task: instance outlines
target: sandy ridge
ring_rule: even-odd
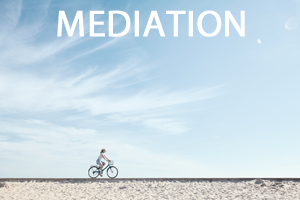
[[[248,181],[262,179],[260,180],[279,181],[300,181],[300,178],[117,178],[113,179],[107,178],[98,178],[94,179],[88,178],[0,178],[0,182],[11,181],[17,181],[21,182],[26,181],[73,181],[97,181],[95,182],[102,181],[211,181],[209,182],[216,181]]]
[[[33,179],[29,181],[25,179],[0,179],[0,200],[5,199],[127,199],[216,199],[288,199],[294,200],[300,199],[300,179],[290,178],[253,179],[251,178],[223,180],[215,179],[186,179],[117,179],[113,180],[103,179],[98,179],[94,180],[90,179]]]

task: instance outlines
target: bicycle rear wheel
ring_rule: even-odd
[[[109,178],[113,178],[117,177],[118,173],[118,169],[116,167],[112,166],[108,168],[107,171],[107,175]]]
[[[99,169],[95,166],[91,166],[93,167],[90,167],[88,171],[88,176],[89,174],[90,178],[94,178],[93,179],[98,177],[100,173],[100,169]]]

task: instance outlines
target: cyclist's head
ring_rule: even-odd
[[[104,149],[102,149],[100,153],[105,153],[107,151]]]

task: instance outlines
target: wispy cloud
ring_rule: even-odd
[[[56,111],[71,110],[86,111],[93,115],[123,112],[152,109],[193,102],[203,100],[217,96],[216,90],[220,87],[213,87],[202,90],[198,89],[169,92],[165,90],[142,90],[132,94],[127,94],[117,88],[113,88],[121,81],[128,80],[128,81],[136,75],[136,71],[132,70],[136,64],[131,65],[131,63],[124,66],[120,66],[111,71],[104,73],[97,72],[96,68],[91,68],[76,76],[61,80],[53,77],[42,78],[33,74],[3,73],[0,76],[0,96],[5,97],[0,99],[1,104],[0,108],[5,109],[18,109],[21,111],[29,111],[33,112],[44,111]]]
[[[127,169],[127,177],[140,177],[147,173],[149,177],[167,177],[184,167],[188,171],[182,172],[181,177],[191,177],[202,173],[198,173],[200,168],[208,170],[205,165],[192,161],[181,156],[174,156],[163,153],[156,153],[141,147],[134,146],[130,144],[110,139],[102,135],[95,130],[91,129],[82,129],[55,125],[50,123],[34,119],[22,121],[0,122],[0,139],[1,159],[16,159],[23,163],[22,166],[24,170],[33,165],[37,167],[35,172],[29,171],[32,177],[39,177],[41,172],[44,168],[39,168],[38,166],[46,164],[52,168],[47,169],[48,174],[56,173],[55,177],[87,177],[86,172],[90,164],[94,164],[101,146],[105,145],[109,152],[110,158],[116,161],[116,166],[121,170],[120,177],[124,177],[122,170]],[[14,165],[8,167],[5,162],[0,168],[10,175],[15,169]],[[25,177],[18,169],[14,174],[18,177]],[[57,168],[61,168],[61,163],[64,163],[64,168],[69,169],[57,171]],[[14,137],[21,138],[18,142],[10,139]],[[1,135],[4,133],[11,133],[8,135]],[[181,162],[177,162],[180,158]],[[189,169],[191,173],[188,173]]]
[[[16,1],[11,0],[5,4],[4,2],[1,3],[0,18],[6,20],[1,20],[0,24],[1,28],[0,37],[0,41],[1,43],[3,39],[8,33],[9,35],[14,28],[15,28],[19,21],[20,15],[21,17],[22,4],[22,0],[14,0]]]
[[[117,122],[135,124],[141,124],[148,128],[152,129],[153,131],[158,132],[164,134],[173,135],[185,133],[189,128],[187,127],[186,123],[182,121],[184,119],[178,118],[180,119],[177,118],[173,115],[167,114],[169,109],[162,111],[158,109],[151,110],[140,112],[121,114],[123,113],[116,114],[112,114],[107,117],[108,120],[111,120]],[[181,111],[176,112],[177,113]]]
[[[122,39],[119,37],[116,38],[114,38],[110,40],[105,43],[98,46],[92,49],[79,54],[66,61],[66,62],[70,62],[86,55],[93,53],[97,51],[108,47],[113,45]]]

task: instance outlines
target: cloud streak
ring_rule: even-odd
[[[82,129],[70,127],[64,127],[55,125],[44,121],[32,119],[22,121],[14,121],[7,123],[0,122],[0,134],[4,132],[9,132],[10,136],[4,136],[0,135],[0,148],[2,153],[0,156],[2,160],[14,158],[23,163],[23,169],[26,169],[33,165],[38,166],[42,165],[50,159],[53,163],[46,164],[52,167],[47,170],[50,174],[55,173],[57,177],[66,177],[66,175],[73,174],[67,177],[87,177],[86,171],[87,171],[89,164],[93,164],[99,150],[99,141],[106,144],[105,148],[109,149],[110,158],[115,160],[119,170],[128,169],[126,177],[141,177],[143,173],[147,173],[151,177],[166,177],[184,167],[188,170],[179,176],[191,177],[196,175],[199,169],[206,169],[207,167],[196,162],[191,161],[183,157],[170,155],[163,153],[156,153],[143,148],[105,138],[95,130],[91,129]],[[13,170],[18,177],[24,177],[23,172],[15,171],[17,167],[13,165],[9,167],[4,163],[1,167],[5,172],[5,174],[12,174]],[[30,172],[32,177],[38,177],[41,172],[37,166],[35,173]],[[64,170],[57,171],[57,168],[61,168],[61,163],[64,163],[64,167],[69,169],[69,173]],[[21,137],[22,140],[15,142],[9,139],[13,137]],[[124,177],[124,172],[120,172],[120,177]],[[17,122],[19,127],[13,125]],[[177,161],[181,159],[181,164]],[[40,163],[42,159],[44,163]],[[193,173],[185,173],[189,171]]]
[[[127,65],[119,67],[105,73],[101,73],[97,72],[96,68],[90,68],[81,74],[61,80],[52,77],[44,78],[30,74],[4,73],[0,74],[0,97],[4,97],[0,99],[0,109],[16,109],[22,111],[36,112],[45,111],[60,111],[71,110],[86,111],[93,115],[97,115],[110,113],[127,112],[159,108],[188,103],[212,98],[219,95],[215,92],[220,86],[208,88],[202,90],[198,89],[170,92],[163,90],[146,90],[138,91],[134,94],[125,94],[122,90],[115,88],[120,82],[126,80],[130,82],[130,78],[133,78],[137,72],[133,70],[136,64],[130,64],[131,68]],[[115,98],[118,96],[122,98]]]

